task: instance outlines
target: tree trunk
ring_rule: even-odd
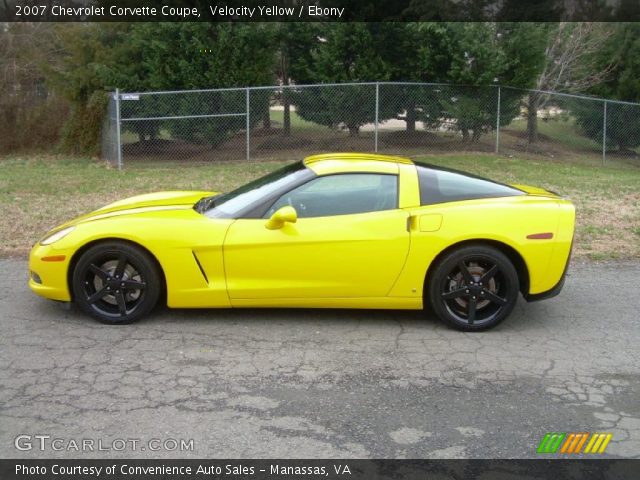
[[[531,144],[537,143],[539,139],[538,132],[538,116],[537,118],[539,95],[535,92],[531,92],[528,99],[527,126],[527,131],[528,143]]]
[[[475,128],[472,132],[472,143],[478,143],[480,139],[482,133],[482,129],[480,128],[476,129]]]
[[[416,128],[416,119],[415,102],[411,101],[407,108],[406,117],[406,131],[411,133],[415,132]]]
[[[283,136],[289,136],[291,132],[290,104],[287,95],[284,95],[283,100],[284,107],[283,116]]]
[[[349,136],[352,137],[358,137],[359,135],[359,128],[361,128],[357,125],[347,125],[349,132]]]
[[[467,129],[463,129],[461,130],[463,139],[464,144],[469,142],[469,132]]]

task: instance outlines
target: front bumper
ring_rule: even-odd
[[[67,274],[71,258],[71,252],[69,251],[56,249],[50,245],[44,246],[37,243],[30,252],[29,261],[29,280],[28,284],[32,291],[39,295],[49,299],[67,302],[71,301],[71,296],[69,291]]]

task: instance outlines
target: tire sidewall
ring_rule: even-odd
[[[465,331],[480,331],[489,329],[494,327],[506,319],[514,308],[517,302],[519,290],[519,281],[517,271],[507,256],[496,248],[484,245],[469,245],[453,251],[439,261],[433,273],[429,278],[428,291],[428,305],[439,318],[454,328]],[[470,325],[466,322],[462,322],[450,313],[441,297],[447,275],[453,270],[458,262],[470,257],[485,258],[497,264],[506,281],[506,297],[507,303],[497,315],[489,321],[481,324]]]
[[[160,273],[155,261],[143,250],[133,245],[123,242],[112,241],[96,244],[82,254],[75,265],[72,276],[72,283],[73,299],[81,310],[103,323],[115,325],[129,324],[138,320],[152,310],[157,303],[160,295]],[[113,318],[102,315],[92,308],[90,304],[86,301],[83,283],[86,270],[91,263],[98,257],[107,255],[112,253],[115,255],[124,254],[135,267],[142,276],[146,284],[143,299],[136,309],[125,317]]]

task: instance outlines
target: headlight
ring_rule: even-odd
[[[70,226],[49,235],[40,241],[40,245],[48,245],[53,243],[63,238],[76,228],[75,226]]]

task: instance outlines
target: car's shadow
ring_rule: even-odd
[[[393,325],[411,329],[446,330],[453,330],[443,323],[429,310],[387,310],[339,309],[270,308],[184,309],[172,309],[165,306],[160,306],[147,316],[134,324],[141,327],[176,324],[183,325],[214,325],[219,324],[249,326],[282,325],[303,327],[314,325],[329,329],[332,325],[358,327],[366,326],[371,328]],[[541,328],[552,322],[545,304],[537,303],[529,304],[520,299],[510,317],[489,332],[497,332],[505,330],[515,330],[520,331]],[[38,303],[39,318],[62,322],[97,326],[101,324],[85,314],[72,304],[66,306],[43,300]]]

